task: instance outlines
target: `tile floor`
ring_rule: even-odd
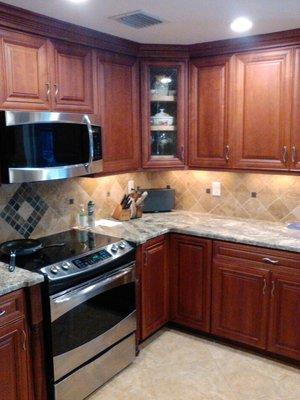
[[[127,368],[88,398],[88,400],[300,400],[300,370],[287,365],[203,339],[196,336],[170,329],[163,329],[145,342],[139,356],[131,366]]]

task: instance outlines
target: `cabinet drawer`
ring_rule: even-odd
[[[22,290],[19,290],[0,297],[0,326],[15,320],[24,316],[24,298]]]
[[[242,259],[249,262],[253,262],[276,268],[276,266],[281,266],[296,269],[300,271],[300,254],[286,251],[275,250],[271,249],[239,244],[217,241],[215,241],[214,244],[214,251],[213,249],[214,260],[226,261],[226,260],[230,261],[234,258]]]

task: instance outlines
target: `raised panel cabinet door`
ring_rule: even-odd
[[[98,80],[100,111],[102,124],[103,148],[104,172],[112,172],[136,170],[140,165],[140,155],[141,151],[140,146],[139,119],[139,88],[138,65],[134,58],[118,57],[111,59],[100,56],[98,58]]]
[[[294,60],[295,64],[294,67],[293,86],[294,84],[293,91],[293,100],[292,119],[291,142],[291,170],[300,170],[300,48],[295,48],[295,56]]]
[[[299,327],[300,315],[300,274],[273,272],[272,276],[271,305],[270,322],[268,344],[268,350],[300,361],[300,331]]]
[[[143,260],[141,272],[141,297],[142,325],[142,339],[144,339],[164,325],[169,319],[169,276],[167,258],[167,241],[165,237],[152,240],[143,248]]]
[[[94,80],[95,76],[93,66],[93,51],[89,48],[66,43],[53,41],[52,46],[53,59],[52,72],[53,110],[64,111],[90,113],[94,113],[94,84],[97,84]]]
[[[0,59],[1,69],[1,81],[0,85],[1,107],[3,109],[42,110],[46,110],[50,109],[50,84],[48,70],[48,48],[46,39],[30,35],[17,33],[0,31],[0,37],[1,55]]]
[[[190,66],[190,117],[189,140],[189,166],[194,167],[220,167],[225,168],[230,166],[230,148],[228,130],[229,90],[229,57],[213,57],[213,58],[193,60]]]
[[[269,51],[235,55],[234,80],[233,95],[235,100],[232,112],[232,131],[235,147],[234,168],[276,170],[288,170],[289,164],[291,97],[291,50],[286,50]]]
[[[171,291],[171,317],[172,321],[182,324],[191,328],[198,329],[209,333],[210,327],[211,280],[211,264],[212,244],[210,240],[203,239],[182,235],[175,235],[171,237],[172,255],[170,269]]]
[[[212,333],[216,335],[263,349],[267,348],[266,347],[269,294],[269,270],[258,268],[242,266],[242,260],[229,265],[216,263],[213,264],[212,293]]]
[[[16,322],[5,325],[0,328],[0,400],[27,400],[31,399],[29,380],[29,364],[27,350],[26,332],[23,320],[19,320]]]

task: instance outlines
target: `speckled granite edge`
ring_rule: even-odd
[[[111,228],[103,227],[99,227],[92,229],[96,232],[118,237],[134,242],[138,244],[142,244],[151,239],[170,232],[196,236],[218,240],[251,245],[269,248],[300,253],[300,232],[288,229],[286,224],[271,222],[254,220],[236,219],[223,217],[213,216],[209,214],[196,213],[184,211],[174,211],[170,213],[144,214],[143,218],[124,222],[116,227]]]
[[[9,272],[7,267],[9,267],[4,263],[0,262],[0,295],[3,295],[19,289],[25,287],[33,286],[40,283],[44,281],[44,277],[42,275],[25,270],[20,268],[16,268],[14,272]]]

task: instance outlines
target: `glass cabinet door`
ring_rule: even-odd
[[[185,106],[184,102],[185,90],[185,64],[169,62],[162,63],[154,62],[143,62],[142,85],[142,95],[143,113],[142,117],[143,127],[143,166],[152,168],[159,167],[179,167],[184,165],[184,142],[185,120]]]

